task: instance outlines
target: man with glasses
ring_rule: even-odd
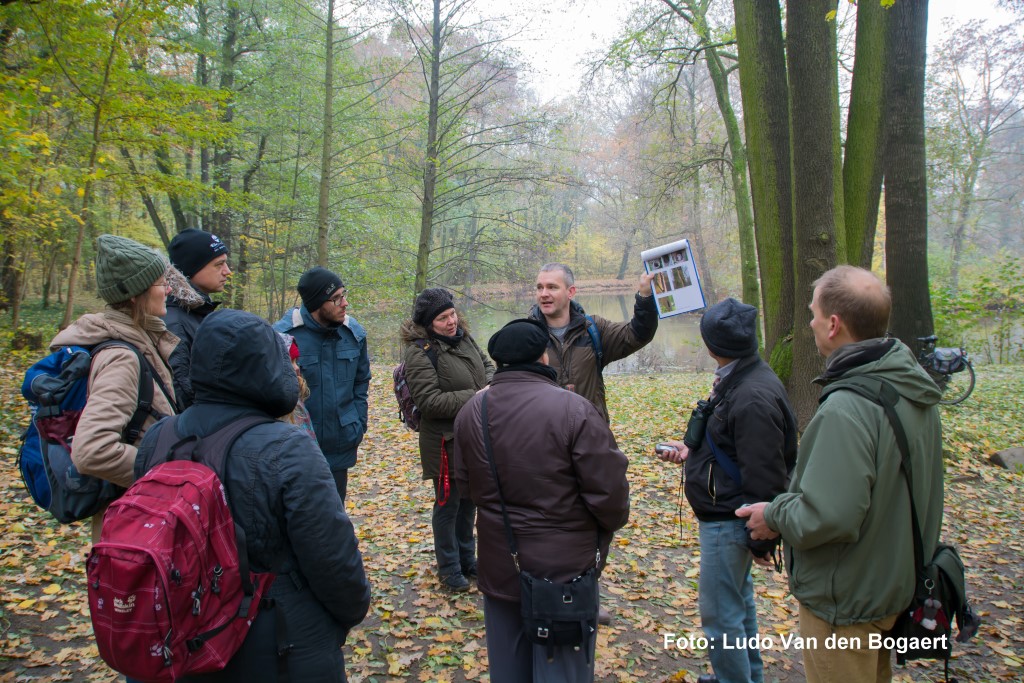
[[[371,377],[364,329],[347,312],[346,289],[340,277],[326,268],[314,267],[300,277],[297,288],[303,304],[286,313],[274,326],[277,331],[292,335],[298,346],[301,373],[309,387],[310,395],[305,402],[317,439],[330,467],[340,496],[344,503],[347,491],[348,470],[355,465],[358,447],[367,429],[368,388]]]

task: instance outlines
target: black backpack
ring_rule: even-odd
[[[421,419],[421,414],[414,401],[408,386],[406,375],[406,363],[402,361],[393,371],[393,388],[399,408],[398,418],[411,430],[415,432],[419,431]],[[413,342],[424,351],[436,371],[438,360],[437,353],[432,344],[426,340],[419,339]]]

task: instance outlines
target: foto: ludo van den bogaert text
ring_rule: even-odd
[[[707,638],[690,634],[662,633],[663,648],[682,650],[705,650],[717,647],[723,650],[735,650],[753,648],[764,650],[805,650],[819,649],[819,639],[815,637],[803,637],[796,634],[783,633],[776,637],[760,634],[753,637],[734,638],[724,634],[720,643],[710,646]],[[829,650],[858,649],[889,649],[901,654],[913,650],[948,646],[948,634],[928,638],[884,636],[880,634],[869,634],[867,638],[853,637],[844,637],[833,634],[824,639],[823,648]]]

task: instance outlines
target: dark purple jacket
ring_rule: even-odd
[[[486,394],[489,426],[496,466],[520,554],[520,566],[534,576],[558,582],[569,580],[593,567],[599,537],[603,565],[613,533],[626,523],[629,513],[629,494],[626,476],[627,462],[602,415],[586,398],[563,389],[543,375],[526,370],[497,371],[488,390],[471,398],[455,420],[455,478],[460,491],[467,492],[477,507],[479,588],[488,597],[509,601],[520,600],[519,583],[506,538],[497,489],[484,447],[481,426],[481,401]]]

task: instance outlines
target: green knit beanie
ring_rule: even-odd
[[[99,295],[108,303],[113,304],[125,301],[146,291],[163,275],[167,267],[167,260],[156,251],[131,239],[106,234],[99,236],[97,241],[96,264],[96,277]]]

